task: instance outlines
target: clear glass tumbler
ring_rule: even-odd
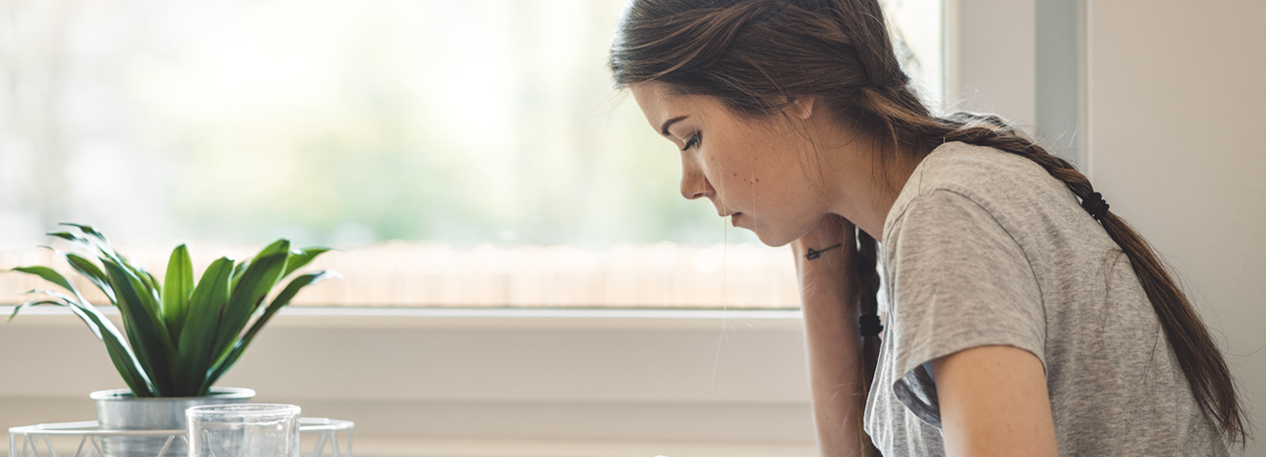
[[[191,407],[186,410],[189,438],[189,457],[299,457],[299,425],[300,409],[297,405],[281,404],[234,404]]]

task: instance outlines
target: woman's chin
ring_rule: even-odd
[[[756,230],[752,229],[751,231],[756,234],[757,238],[764,244],[771,247],[781,247],[795,240],[795,237],[790,237],[785,234],[778,233],[774,233],[768,230]]]
[[[730,223],[735,227],[751,231],[764,244],[771,247],[781,247],[795,240],[799,236],[793,236],[786,233],[786,230],[781,230],[752,220],[748,214],[738,213],[730,217]]]

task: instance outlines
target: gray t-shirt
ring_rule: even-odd
[[[884,228],[883,261],[888,307],[879,364],[866,408],[866,430],[886,457],[944,455],[936,388],[929,361],[955,352],[983,345],[1010,345],[1034,353],[1044,364],[1060,455],[1177,455],[1227,455],[1225,443],[1210,422],[1203,417],[1130,264],[1101,226],[1084,211],[1068,188],[1029,159],[985,147],[950,142],[937,148],[916,168],[887,217]]]

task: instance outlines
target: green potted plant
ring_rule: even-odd
[[[281,281],[329,249],[318,247],[291,250],[289,241],[282,238],[264,248],[254,258],[239,262],[224,256],[211,263],[196,283],[186,245],[176,246],[170,257],[163,282],[114,251],[106,237],[89,225],[62,224],[72,229],[48,233],[83,249],[88,256],[52,249],[76,271],[104,293],[118,309],[123,325],[123,333],[61,274],[45,266],[18,267],[14,271],[36,275],[64,289],[27,291],[43,296],[15,307],[10,320],[27,307],[42,305],[64,306],[74,312],[105,345],[106,351],[128,388],[95,392],[91,396],[97,403],[98,419],[103,429],[128,430],[180,430],[184,428],[184,409],[193,405],[248,402],[255,394],[250,389],[212,388],[216,381],[235,364],[263,326],[303,288],[340,275],[334,271],[322,271],[297,275],[277,294],[270,294]],[[166,445],[165,455],[184,455],[185,443],[119,437],[105,442],[109,455],[156,455]],[[87,257],[96,256],[99,265]]]

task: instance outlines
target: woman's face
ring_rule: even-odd
[[[698,95],[682,95],[675,93],[665,83],[647,82],[631,85],[631,92],[653,128],[674,143],[681,152],[682,165],[681,192],[686,199],[709,198],[720,216],[730,216],[732,225],[752,230],[766,245],[779,246],[794,240],[812,229],[828,210],[816,174],[804,172],[816,168],[812,165],[805,167],[805,159],[811,150],[809,143],[793,123],[800,118],[801,107],[793,103],[786,111],[788,116],[773,115],[763,119],[753,119],[734,113],[714,97]]]

